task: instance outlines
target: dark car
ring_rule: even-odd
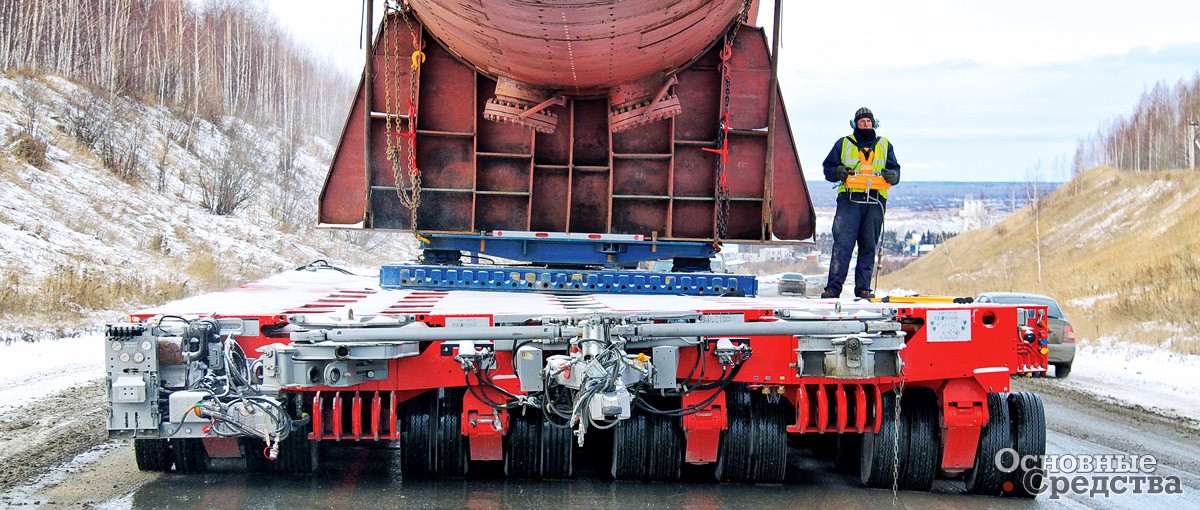
[[[778,285],[778,292],[780,295],[789,294],[805,295],[807,286],[804,275],[797,273],[786,273],[781,276]]]
[[[1049,362],[1055,369],[1055,376],[1059,378],[1065,378],[1069,375],[1076,353],[1076,337],[1072,326],[1065,318],[1061,308],[1055,300],[1048,296],[1036,294],[1004,292],[989,292],[981,294],[974,299],[978,303],[1047,305],[1049,326],[1051,330],[1049,341]]]

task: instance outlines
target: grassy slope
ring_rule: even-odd
[[[1154,345],[1161,345],[1178,352],[1200,353],[1200,339],[1195,332],[1200,318],[1200,250],[1200,172],[1168,171],[1135,173],[1099,168],[1088,171],[1045,198],[1041,211],[1041,278],[1036,257],[1037,220],[1029,207],[990,228],[964,233],[902,270],[882,277],[879,287],[915,289],[924,294],[974,295],[984,291],[1022,291],[1044,293],[1057,298],[1082,339],[1096,339],[1107,336]]]

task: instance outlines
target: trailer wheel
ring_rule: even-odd
[[[781,484],[786,477],[787,461],[787,422],[789,415],[794,415],[787,404],[781,399],[773,403],[768,400],[767,396],[760,393],[754,395],[752,400],[754,407],[752,417],[756,422],[754,463],[756,464],[755,477],[757,483],[772,484]]]
[[[540,475],[541,471],[540,459],[542,454],[540,417],[528,411],[524,412],[515,411],[509,413],[510,419],[508,434],[504,438],[505,453],[504,458],[504,471],[508,477],[516,479],[535,479]]]
[[[571,477],[573,472],[573,448],[574,438],[573,429],[566,427],[557,427],[543,419],[540,424],[541,430],[541,475],[543,479],[566,479]]]
[[[902,397],[902,420],[907,427],[907,455],[902,461],[898,487],[905,490],[930,491],[939,465],[940,455],[940,442],[938,413],[936,396],[926,388],[913,388]]]
[[[894,392],[886,392],[881,395],[882,401],[882,423],[879,433],[866,432],[862,436],[860,467],[860,480],[863,485],[872,488],[891,488],[896,470],[896,460],[906,458],[906,434],[897,429],[895,402]],[[900,428],[904,428],[904,422],[900,421]],[[899,453],[895,450],[899,445]]]
[[[1008,481],[1012,484],[1010,489],[1005,491],[1003,495],[1024,498],[1034,498],[1042,491],[1045,481],[1044,458],[1046,450],[1046,435],[1044,407],[1039,395],[1028,392],[1010,393],[1007,402],[1011,420],[1011,434],[1019,462],[1031,455],[1037,460],[1035,465],[1026,470],[1023,461],[1009,476]]]
[[[434,443],[435,449],[435,471],[438,476],[453,477],[462,477],[466,475],[468,468],[468,452],[467,437],[461,433],[461,418],[463,410],[463,398],[465,394],[465,389],[446,389],[438,399],[438,409],[436,439]]]
[[[165,471],[169,470],[173,462],[171,451],[167,439],[134,439],[135,458],[139,470],[144,471]]]
[[[185,439],[175,439],[170,442],[176,470],[181,473],[201,473],[206,472],[209,466],[210,459],[202,439],[196,438],[187,438]]]
[[[650,437],[648,457],[647,478],[652,481],[675,481],[679,479],[681,474],[683,447],[683,433],[678,418],[660,415],[648,415]]]
[[[619,421],[613,428],[613,445],[611,471],[612,477],[617,480],[644,480],[647,475],[649,443],[651,439],[648,416],[641,414],[635,414],[628,419]]]
[[[721,432],[717,465],[715,469],[715,476],[720,483],[751,483],[755,481],[752,465],[752,459],[754,455],[755,431],[755,423],[751,414],[751,395],[741,386],[726,391],[727,429]]]
[[[1001,471],[994,460],[1000,450],[1013,446],[1009,413],[1006,395],[999,393],[988,394],[988,404],[989,420],[982,430],[974,467],[968,471],[965,478],[967,491],[974,494],[999,496],[1003,490],[1003,485],[1008,479],[1008,474]]]
[[[275,465],[275,471],[292,474],[310,474],[315,472],[319,464],[321,442],[312,440],[308,436],[309,426],[291,431],[279,444],[279,453]]]
[[[427,392],[402,404],[400,421],[401,439],[401,466],[404,477],[427,477],[434,473],[434,452],[433,435],[436,429],[436,392]]]

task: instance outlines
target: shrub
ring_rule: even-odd
[[[47,146],[45,142],[34,136],[24,133],[20,133],[15,136],[15,143],[13,147],[13,155],[25,162],[38,169],[44,169],[47,162]]]

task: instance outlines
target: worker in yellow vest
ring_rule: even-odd
[[[900,181],[900,168],[892,145],[886,138],[877,136],[875,129],[878,123],[870,109],[863,107],[856,112],[852,121],[853,133],[838,140],[823,163],[825,179],[838,184],[837,207],[832,227],[833,247],[827,283],[821,298],[835,298],[840,296],[854,247],[858,246],[858,257],[855,272],[855,297],[867,299],[873,297],[871,283],[876,250],[880,238],[889,189]]]

